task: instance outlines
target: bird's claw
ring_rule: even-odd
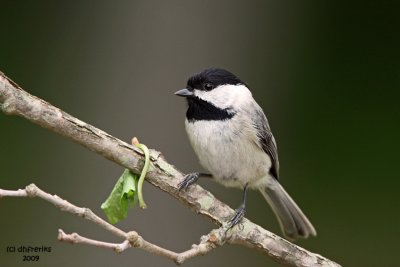
[[[199,175],[201,175],[197,172],[193,172],[195,173],[192,173],[185,175],[184,179],[178,184],[178,189],[179,191],[184,190],[186,190],[189,186],[193,184],[199,179]]]
[[[245,206],[243,203],[236,211],[235,215],[231,218],[229,225],[228,230],[232,228],[237,225],[241,221],[245,214],[246,210]]]

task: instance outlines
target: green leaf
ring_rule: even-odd
[[[137,201],[137,191],[138,175],[133,174],[130,170],[126,169],[122,175],[118,180],[111,193],[104,203],[101,206],[108,219],[110,223],[114,224],[126,218],[128,213],[129,206],[133,207]]]
[[[143,182],[149,168],[150,163],[149,150],[144,144],[140,144],[136,138],[133,139],[133,144],[143,151],[145,158],[145,162],[140,176],[132,173],[130,170],[126,169],[120,178],[119,178],[110,195],[107,199],[101,206],[108,219],[110,223],[114,224],[126,218],[128,213],[128,207],[134,207],[137,202],[139,202],[139,205],[142,209],[147,208],[143,198],[142,190]]]
[[[130,203],[133,208],[137,200],[137,191],[138,185],[137,187],[138,180],[138,176],[134,174],[130,171],[126,169],[123,175],[124,179],[122,195],[120,201],[122,202],[126,202],[128,205],[128,207]]]

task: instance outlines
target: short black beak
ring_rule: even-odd
[[[192,97],[194,95],[193,92],[190,91],[186,88],[180,90],[176,92],[175,91],[175,95],[183,97]]]

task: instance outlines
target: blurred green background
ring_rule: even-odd
[[[188,76],[207,67],[221,67],[229,69],[249,84],[254,96],[267,115],[278,143],[281,166],[281,182],[314,224],[319,235],[315,238],[299,241],[299,245],[321,254],[346,266],[399,266],[397,256],[400,220],[399,209],[399,196],[400,72],[398,6],[395,2],[368,1],[347,3],[316,1],[116,1],[23,1],[1,0],[0,70],[29,92],[125,141],[134,136],[150,147],[162,151],[166,158],[184,172],[201,170],[184,132],[185,102],[172,94],[184,86]],[[17,189],[33,182],[46,191],[60,196],[77,205],[87,207],[104,217],[100,208],[123,169],[74,143],[18,117],[8,117],[0,112],[0,189]],[[40,255],[39,266],[176,266],[172,261],[133,249],[120,254],[83,245],[72,245],[57,242],[57,229],[111,242],[121,241],[100,228],[75,216],[61,212],[43,200],[7,199],[0,200],[0,266],[23,266],[22,255],[6,253],[6,246],[52,246],[52,253]],[[195,214],[170,196],[145,183],[145,198],[149,208],[144,211],[137,209],[131,211],[128,219],[117,225],[125,230],[136,230],[148,240],[177,251],[183,251],[214,227],[208,220]],[[279,266],[268,258],[252,250],[238,246],[224,246],[203,257],[198,257],[187,262],[184,266]],[[280,235],[278,224],[270,209],[257,192],[251,192],[248,201],[247,218]],[[199,183],[235,209],[240,203],[241,191],[224,187],[204,179]]]

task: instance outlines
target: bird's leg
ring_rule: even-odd
[[[244,187],[243,195],[243,199],[241,204],[238,209],[237,209],[235,214],[230,221],[230,224],[228,229],[230,229],[232,228],[239,223],[244,216],[245,215],[246,207],[245,208],[246,202],[246,197],[248,184],[247,183]]]
[[[190,173],[186,175],[185,176],[183,180],[178,184],[178,189],[179,191],[184,190],[189,186],[193,184],[198,180],[200,176],[203,177],[212,177],[212,175],[210,174],[195,172],[194,173]]]

